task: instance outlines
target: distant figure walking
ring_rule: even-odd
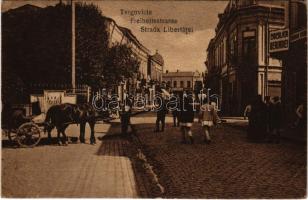
[[[245,108],[243,116],[244,116],[244,120],[248,119],[249,121],[249,118],[251,110],[251,104],[248,104]]]
[[[194,102],[191,91],[186,94],[181,101],[180,116],[180,123],[182,135],[182,143],[186,143],[186,133],[188,136],[191,144],[195,143],[194,142],[192,133],[191,128],[193,124],[194,118],[194,113],[193,102]]]
[[[306,128],[307,122],[306,124],[307,120],[306,116],[307,114],[306,101],[302,101],[304,102],[301,102],[297,108],[295,114],[296,112],[296,120],[294,124],[294,129],[295,127],[297,128],[301,128],[299,129],[305,130]]]
[[[130,121],[131,115],[131,109],[130,104],[125,104],[127,105],[122,105],[122,108],[120,113],[121,129],[121,133],[125,135],[128,134],[128,129],[130,125],[132,129],[131,123],[131,119]]]
[[[260,95],[258,95],[253,102],[251,107],[251,111],[249,119],[249,125],[247,137],[249,140],[256,141],[260,141],[264,139],[266,134],[266,119],[267,114],[266,111],[267,109],[265,104],[263,103],[262,98]]]
[[[204,132],[205,137],[204,142],[208,144],[212,143],[211,142],[210,133],[210,128],[215,125],[219,119],[219,118],[216,111],[215,106],[210,104],[206,99],[204,99],[203,104],[200,109],[199,117],[199,121],[201,121]]]
[[[161,94],[158,99],[159,99],[157,105],[158,106],[157,109],[156,127],[157,128],[153,131],[156,132],[164,132],[165,124],[165,119],[167,112],[168,114],[167,104],[166,106],[166,101]],[[161,130],[160,127],[160,123],[161,125]]]
[[[271,97],[269,96],[265,96],[264,101],[264,102],[266,106],[266,121],[265,119],[266,125],[266,131],[267,137],[270,137],[271,133],[270,117],[272,105]]]
[[[175,127],[179,126],[180,122],[179,124],[179,108],[180,110],[179,102],[179,98],[178,96],[173,94],[170,98],[169,103],[172,109],[173,125]],[[173,103],[174,102],[176,103]]]
[[[279,97],[277,97],[277,96],[273,98],[273,102],[270,107],[270,113],[269,117],[270,121],[270,136],[269,141],[272,142],[279,143],[280,141],[280,131],[282,124],[282,117],[283,113],[282,112],[282,108],[281,103]]]

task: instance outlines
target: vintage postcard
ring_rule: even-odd
[[[204,0],[188,1],[164,0],[158,1],[134,0],[1,0],[1,196],[5,198],[133,198],[254,199],[307,198],[307,2],[303,0]]]

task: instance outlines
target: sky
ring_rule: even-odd
[[[110,1],[97,0],[85,2],[96,4],[102,11],[103,15],[114,19],[118,25],[129,28],[142,44],[145,46],[154,54],[157,50],[163,56],[165,64],[164,69],[171,71],[179,70],[182,71],[204,71],[205,67],[204,63],[206,59],[206,49],[211,38],[215,37],[215,30],[218,20],[218,14],[222,13],[228,2],[229,1],[215,1],[211,0],[203,1]],[[153,13],[150,15],[135,15],[134,18],[174,19],[177,20],[177,24],[141,24],[131,23],[131,15],[121,13],[121,9],[127,11],[134,11],[147,10]],[[60,1],[48,0],[4,0],[2,3],[2,9],[3,11],[23,5],[28,3],[42,7],[49,5],[54,5]],[[141,32],[141,26],[145,26],[149,28],[156,26],[162,30],[163,26],[169,26],[176,27],[192,27],[194,32],[187,34],[183,33],[149,32]]]

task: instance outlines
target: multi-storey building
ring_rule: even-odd
[[[157,52],[153,55],[149,56],[148,63],[148,73],[149,79],[158,83],[160,83],[162,82],[162,78],[164,63],[163,57],[156,51]]]
[[[283,66],[282,83],[282,102],[284,106],[285,118],[286,122],[290,123],[295,121],[295,111],[298,105],[302,103],[307,104],[307,2],[302,0],[290,0],[287,5],[286,14],[287,20],[286,26],[289,30],[289,48],[287,51],[283,51],[272,54],[276,57],[282,59]]]
[[[172,91],[179,91],[190,90],[194,90],[196,86],[201,84],[202,87],[202,84],[203,78],[201,73],[197,71],[193,72],[194,71],[181,71],[177,70],[176,72],[172,72],[166,71],[167,72],[163,74],[163,80],[167,85],[170,88],[172,88]]]
[[[281,96],[281,78],[282,66],[279,60],[270,56],[267,50],[267,40],[268,30],[282,29],[285,25],[285,16],[284,12],[287,1],[266,1],[244,0],[230,0],[223,13],[218,15],[219,21],[215,30],[215,37],[211,40],[207,49],[207,58],[206,65],[208,72],[206,80],[206,87],[211,88],[213,92],[220,94],[223,113],[237,115],[241,114],[244,108],[256,95],[269,96]]]
[[[118,26],[116,22],[112,19],[110,18],[104,17],[107,29],[109,41],[108,40],[109,46],[110,47],[111,47],[117,44],[124,44],[131,48],[133,52],[133,53],[140,62],[139,75],[138,79],[133,79],[129,81],[125,81],[125,83],[122,87],[118,86],[118,93],[122,93],[124,89],[125,90],[131,93],[135,93],[141,82],[148,82],[148,60],[150,53],[149,49],[148,49],[143,45],[139,42],[139,41],[133,34],[130,29],[124,27]]]

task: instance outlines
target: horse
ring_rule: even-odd
[[[86,123],[89,123],[91,131],[90,141],[91,145],[96,143],[95,134],[94,130],[96,119],[95,120],[96,114],[95,110],[91,105],[87,103],[81,104],[77,104],[63,103],[65,104],[54,105],[49,108],[46,114],[45,123],[45,129],[48,133],[48,138],[51,142],[51,133],[52,129],[56,127],[57,131],[57,136],[58,144],[61,145],[62,143],[60,137],[61,132],[63,136],[63,143],[67,146],[67,137],[65,131],[69,124],[75,123],[80,124],[80,134],[79,139],[81,143],[85,143],[85,131]]]

